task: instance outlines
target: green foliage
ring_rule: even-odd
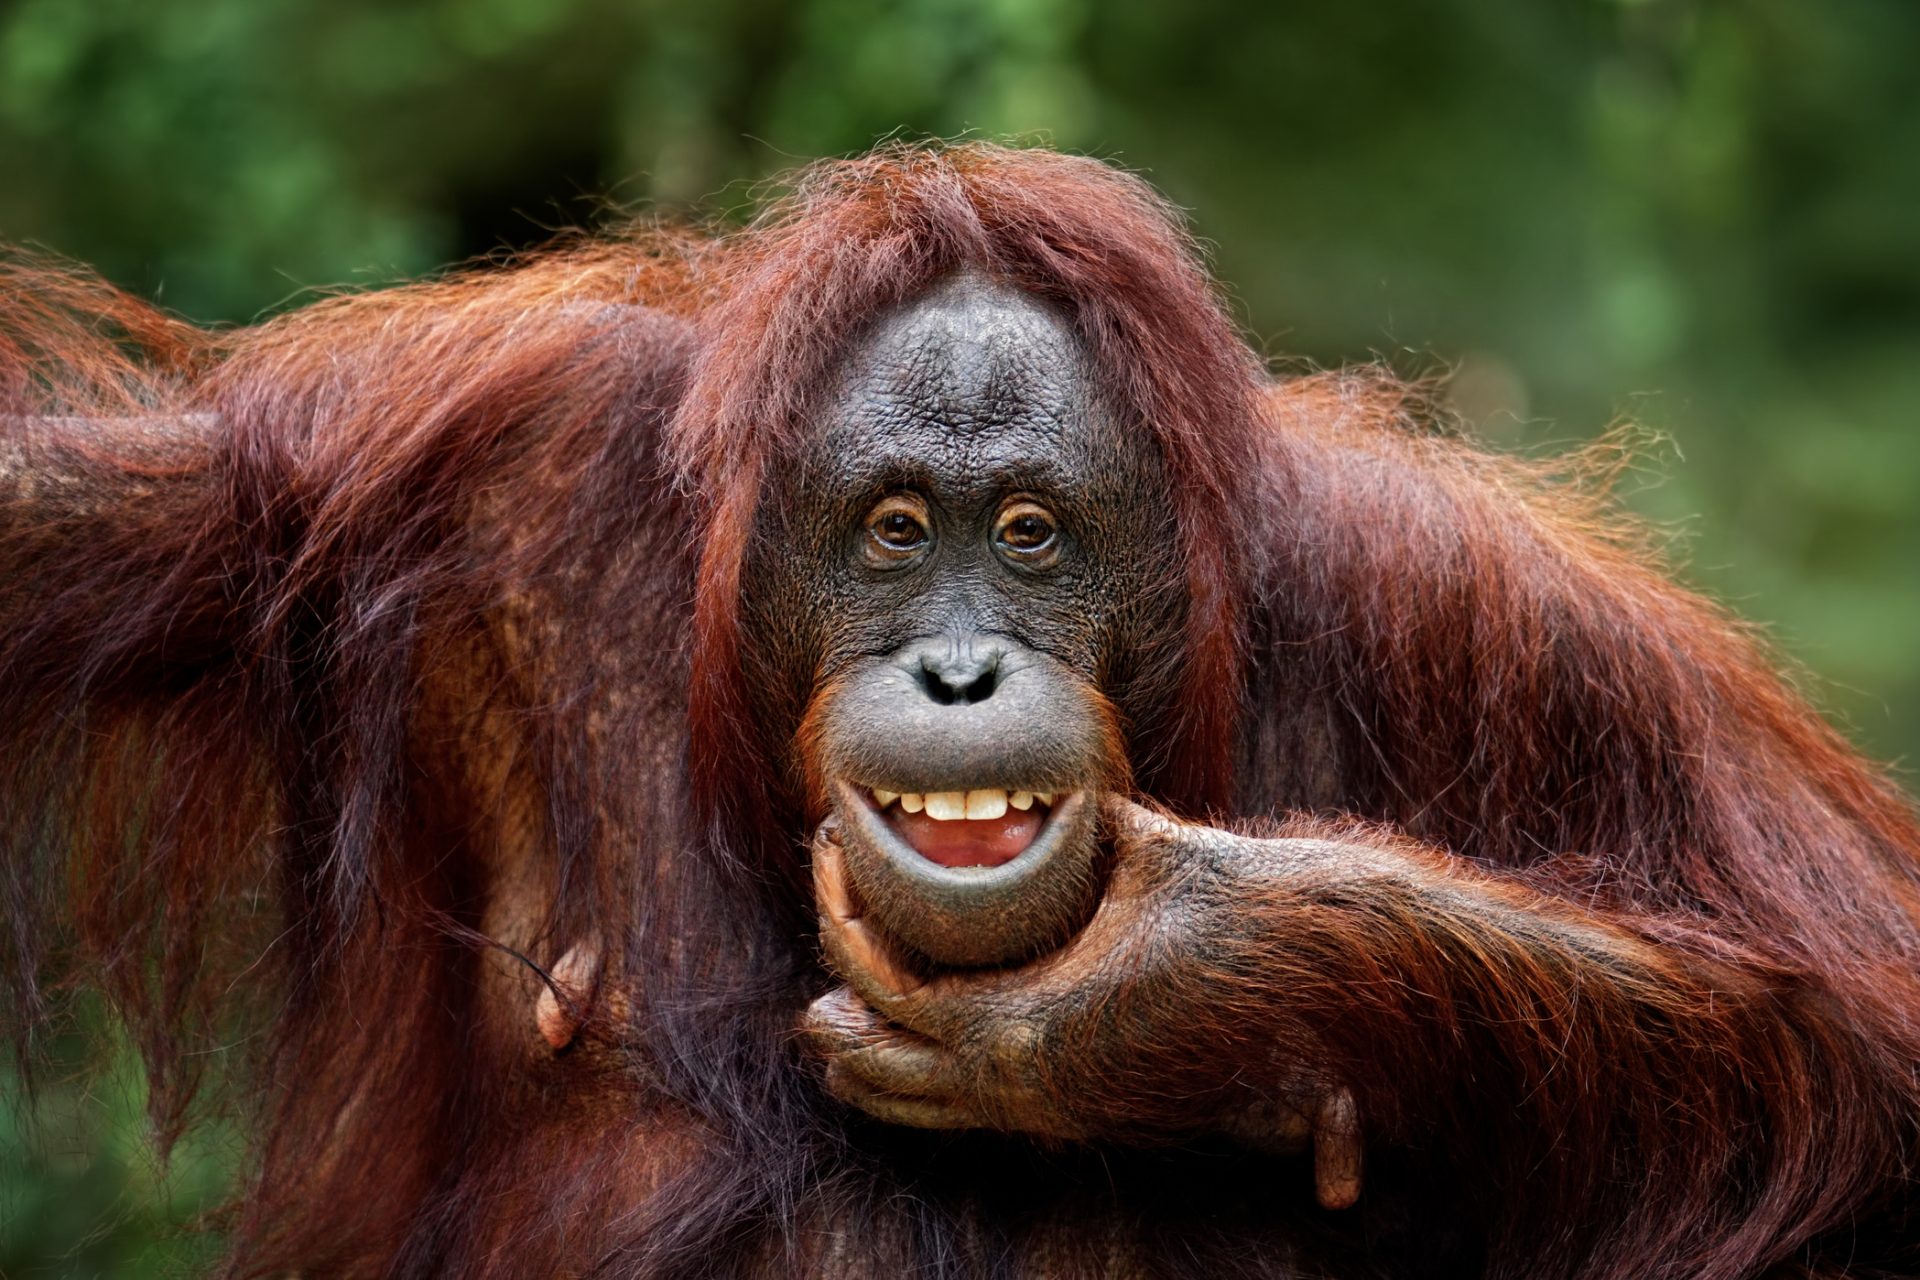
[[[23,1105],[19,1076],[10,1063],[0,1067],[0,1275],[26,1280],[44,1277],[189,1276],[207,1273],[219,1256],[219,1236],[212,1215],[227,1194],[240,1147],[235,1132],[222,1122],[204,1123],[174,1148],[163,1163],[155,1153],[144,1117],[145,1095],[134,1055],[97,1010],[88,1009],[73,1032],[51,1046],[37,1070],[31,1107]],[[89,1070],[99,1059],[109,1064],[104,1070]]]
[[[378,283],[605,216],[609,205],[743,207],[751,183],[805,158],[860,150],[887,134],[1028,136],[1134,165],[1194,213],[1251,327],[1279,351],[1329,364],[1381,355],[1412,371],[1453,366],[1455,402],[1491,440],[1520,449],[1576,442],[1627,416],[1665,435],[1631,501],[1675,531],[1690,578],[1762,622],[1814,673],[1807,685],[1877,755],[1913,758],[1920,741],[1920,84],[1920,8],[1905,0],[1572,0],[1389,0],[1355,5],[1258,5],[1212,0],[430,0],[18,0],[0,12],[0,239],[40,241],[202,320],[242,321],[316,286]],[[26,1259],[78,1246],[50,1274],[128,1273],[151,1266],[146,1232],[205,1202],[198,1172],[161,1201],[134,1147],[131,1101],[54,1087],[40,1138],[0,1130],[0,1269],[33,1275]]]

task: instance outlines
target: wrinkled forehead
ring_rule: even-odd
[[[1085,481],[1094,470],[1101,444],[1113,444],[1113,420],[1099,396],[1088,356],[1067,320],[1046,303],[1005,285],[963,276],[945,283],[881,320],[851,354],[821,419],[820,460],[845,479],[888,471],[926,472],[955,487],[1018,480],[1023,469],[1035,483]]]

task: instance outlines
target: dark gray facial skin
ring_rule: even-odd
[[[1023,958],[1055,945],[1083,921],[1097,893],[1096,792],[1126,780],[1125,738],[1160,723],[1177,658],[1185,591],[1160,457],[1144,427],[1124,424],[1097,393],[1092,367],[1067,321],[1041,300],[969,275],[948,281],[879,322],[852,353],[805,449],[771,485],[749,549],[744,603],[749,669],[779,732],[797,740],[795,768],[836,811],[856,890],[881,926],[932,960],[980,965]],[[960,791],[993,787],[1056,792],[1054,810],[1028,853],[997,867],[942,867],[921,857],[876,810],[871,791]],[[1007,535],[1008,512],[1024,502],[1046,515],[1053,539],[1037,553]],[[925,539],[901,548],[876,535],[875,511],[908,510]]]

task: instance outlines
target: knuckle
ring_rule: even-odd
[[[1044,1043],[1047,1038],[1045,1030],[1027,1018],[1016,1018],[1001,1024],[994,1038],[991,1058],[999,1074],[1007,1080],[1024,1081],[1033,1076],[1036,1066],[1045,1059]]]

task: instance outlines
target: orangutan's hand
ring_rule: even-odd
[[[1209,1046],[1267,1041],[1279,1047],[1301,1043],[1300,1028],[1285,1028],[1283,1013],[1249,1009],[1234,997],[1228,965],[1236,954],[1245,881],[1258,878],[1269,892],[1288,862],[1330,848],[1317,842],[1256,840],[1208,827],[1179,824],[1112,796],[1104,814],[1116,855],[1107,892],[1091,922],[1062,948],[1017,968],[930,972],[867,923],[844,875],[841,851],[830,823],[813,841],[813,868],[822,942],[833,970],[847,982],[814,1002],[805,1015],[804,1030],[825,1061],[827,1086],[837,1097],[885,1121],[924,1128],[988,1128],[1066,1140],[1099,1137],[1167,1137],[1207,1130],[1230,1133],[1269,1149],[1299,1148],[1315,1138],[1324,1202],[1346,1204],[1358,1190],[1358,1138],[1350,1095],[1315,1079],[1302,1063],[1274,1061],[1268,1079],[1248,1081],[1244,1054],[1220,1054]],[[1244,1021],[1250,1016],[1272,1018],[1271,1036]]]

